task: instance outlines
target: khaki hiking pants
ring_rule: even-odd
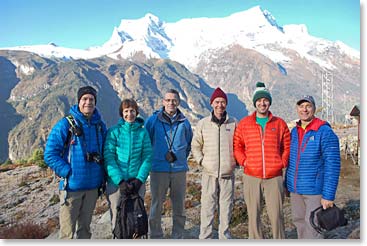
[[[215,211],[218,206],[219,222],[219,226],[218,235],[219,239],[231,239],[229,228],[233,206],[234,186],[234,176],[226,178],[219,178],[211,176],[205,173],[202,174],[201,203],[201,217],[200,232],[199,239],[208,239],[212,238],[213,226]]]
[[[172,228],[172,232],[171,239],[182,239],[183,237],[185,224],[186,220],[185,209],[186,180],[186,171],[181,172],[170,173],[166,172],[150,172],[151,201],[151,205],[149,217],[149,231],[151,239],[159,239],[164,237],[161,222],[162,209],[164,201],[165,201],[168,189],[172,207],[172,221],[173,223]]]
[[[321,201],[322,195],[302,195],[294,193],[290,193],[291,205],[293,222],[297,229],[298,239],[323,239],[322,235],[317,232],[311,225],[309,220],[311,212],[320,206],[321,206]]]
[[[75,192],[65,191],[64,190],[60,191],[60,203],[61,203],[59,219],[60,225],[60,230],[59,239],[74,239],[74,234],[76,231],[76,239],[90,239],[91,237],[90,226],[94,209],[95,207],[98,196],[98,189],[93,189],[91,190],[79,191]],[[64,198],[66,193],[66,199]]]
[[[263,239],[263,233],[261,227],[260,214],[261,216],[261,203],[262,197],[264,194],[267,213],[271,222],[273,238],[276,239],[284,239],[285,237],[284,223],[283,206],[283,201],[284,197],[283,190],[283,177],[281,176],[268,179],[264,179],[258,178],[244,174],[243,178],[244,188],[244,195],[248,213],[249,225],[249,239]]]

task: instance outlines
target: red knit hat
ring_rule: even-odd
[[[225,93],[218,87],[214,90],[214,91],[210,99],[210,104],[212,104],[212,103],[217,97],[221,97],[225,99],[226,103],[228,103],[227,97]]]

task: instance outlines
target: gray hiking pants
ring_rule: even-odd
[[[163,172],[151,172],[150,176],[151,198],[151,205],[149,217],[149,231],[151,239],[156,239],[163,238],[163,234],[161,222],[162,209],[163,203],[166,199],[166,195],[169,187],[169,196],[171,201],[173,214],[172,219],[173,222],[171,238],[176,239],[181,239],[183,238],[185,222],[186,222],[185,210],[186,178],[186,171],[181,172],[171,173]]]
[[[76,239],[90,239],[91,237],[90,226],[94,209],[95,207],[98,196],[98,189],[89,190],[73,192],[60,191],[60,204],[61,202],[59,219],[60,225],[60,230],[59,239],[73,239],[76,230]],[[67,194],[66,199],[65,198],[65,193]]]

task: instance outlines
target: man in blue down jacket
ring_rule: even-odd
[[[297,112],[300,118],[296,126],[292,129],[291,136],[291,142],[290,159],[286,174],[286,184],[287,188],[290,193],[293,222],[297,229],[298,239],[322,238],[312,227],[309,221],[311,211],[322,205],[324,209],[332,207],[336,192],[340,173],[340,157],[339,142],[338,138],[328,123],[317,118],[314,115],[316,107],[313,96],[303,96],[297,103]]]
[[[44,157],[46,164],[62,179],[60,183],[60,200],[61,204],[59,217],[60,223],[59,239],[73,239],[75,231],[77,239],[86,239],[91,238],[90,225],[93,213],[98,196],[98,190],[102,185],[104,181],[104,172],[102,155],[103,151],[103,145],[105,138],[107,129],[96,107],[96,102],[97,92],[92,86],[81,87],[78,91],[78,104],[71,107],[70,114],[74,119],[70,124],[68,119],[64,117],[53,127],[47,140]],[[70,135],[71,124],[75,124],[74,133]]]
[[[152,170],[150,176],[151,200],[152,198],[149,219],[149,230],[151,239],[156,239],[163,238],[163,233],[161,223],[162,206],[165,199],[169,187],[169,193],[172,206],[173,215],[172,238],[179,239],[183,238],[184,229],[186,218],[184,208],[186,189],[186,173],[188,169],[187,159],[191,150],[191,144],[193,133],[189,121],[178,108],[180,101],[179,93],[173,89],[169,89],[164,95],[163,104],[163,108],[156,112],[146,120],[145,127],[149,134],[151,140],[153,153],[152,156]]]

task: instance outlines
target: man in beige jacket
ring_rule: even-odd
[[[192,153],[197,163],[203,167],[201,197],[201,222],[199,239],[208,239],[212,238],[214,214],[219,204],[219,239],[231,239],[229,227],[233,205],[234,183],[234,170],[236,165],[233,153],[233,138],[235,129],[237,124],[236,120],[228,115],[226,111],[226,107],[228,102],[226,94],[218,87],[213,93],[210,99],[210,103],[213,109],[211,115],[200,120],[196,127],[191,147]]]

